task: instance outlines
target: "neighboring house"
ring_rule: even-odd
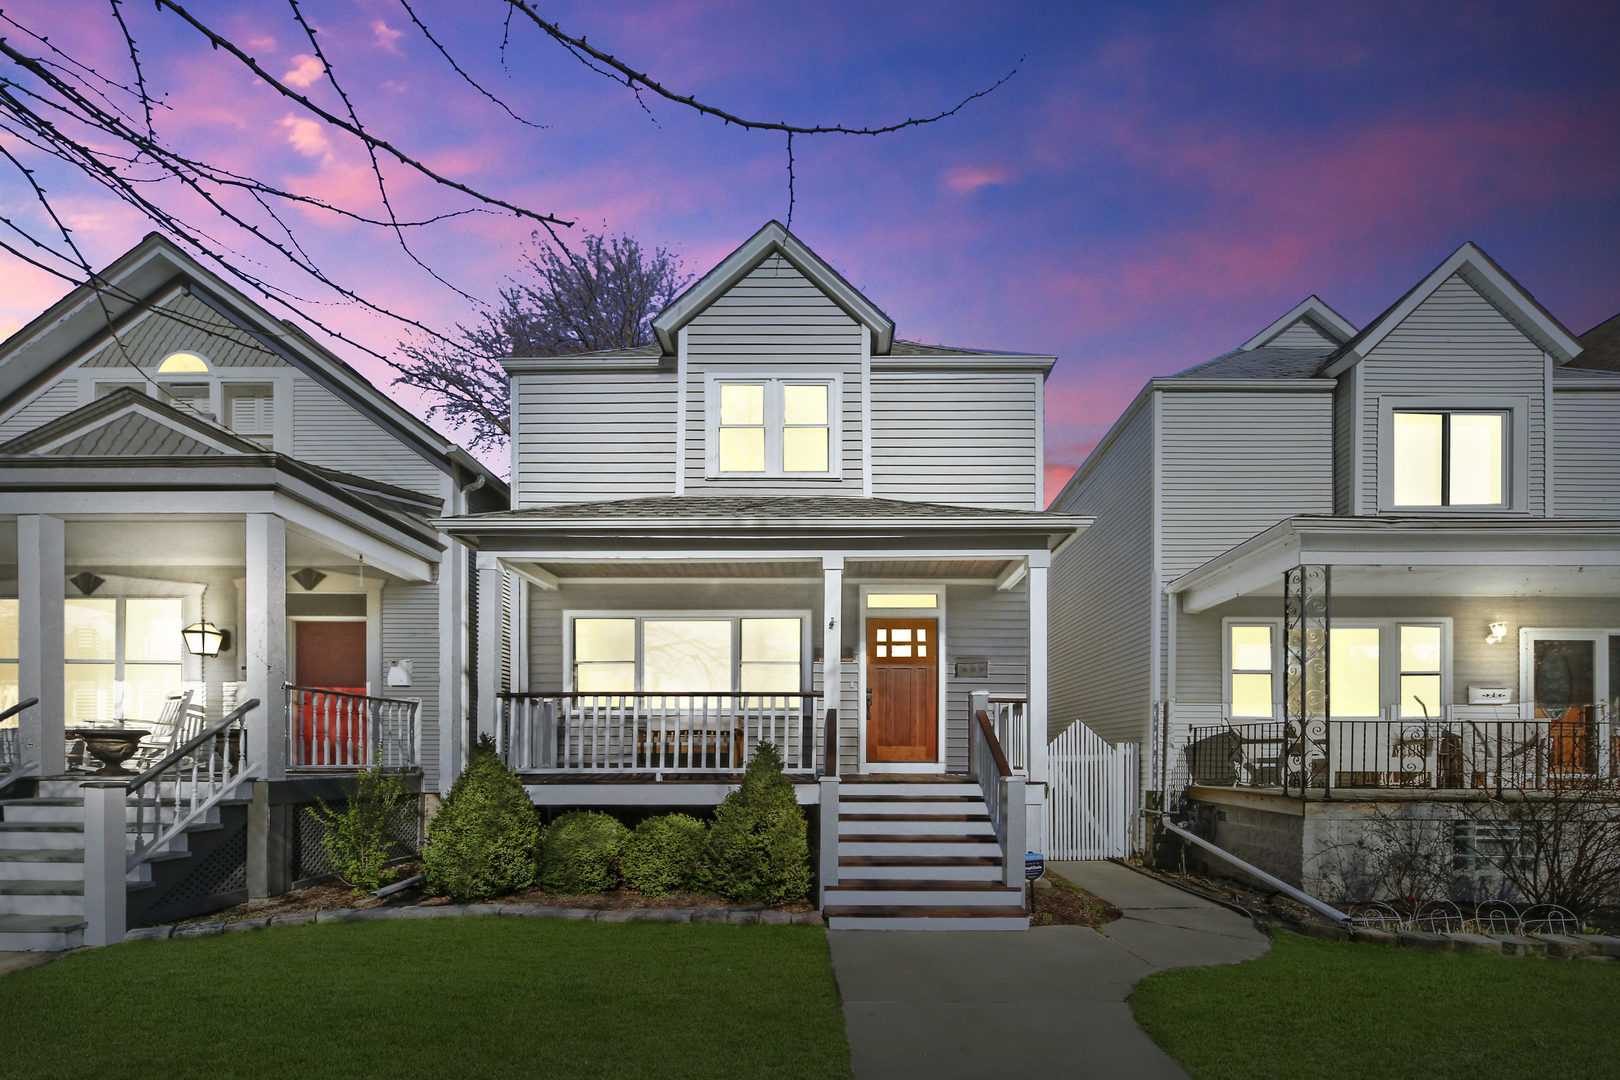
[[[477,549],[481,588],[493,591],[502,572],[522,579],[510,611],[515,654],[479,651],[485,684],[509,667],[512,693],[480,701],[480,719],[543,808],[591,805],[714,806],[761,743],[775,745],[806,804],[820,804],[821,881],[832,925],[977,925],[1021,925],[1023,852],[1040,846],[1045,770],[1046,707],[1046,585],[1052,552],[1074,537],[1085,519],[1042,512],[1043,383],[1054,357],[921,345],[896,339],[894,322],[788,231],[771,222],[655,317],[655,343],[633,349],[506,361],[512,380],[512,509],[438,520],[447,533]],[[1017,776],[1002,776],[991,743],[1004,743]],[[486,608],[480,638],[495,640],[501,614]],[[1000,734],[990,738],[972,714],[993,712]]]
[[[291,324],[278,320],[163,239],[150,236],[0,346],[0,708],[37,697],[8,742],[19,773],[47,779],[65,771],[63,728],[112,720],[153,721],[171,692],[189,690],[202,722],[217,722],[250,699],[242,750],[269,808],[254,821],[239,813],[210,847],[237,844],[187,881],[183,869],[206,859],[167,860],[153,887],[131,894],[131,912],[161,917],[222,894],[279,891],[320,864],[304,803],[336,790],[311,778],[380,762],[412,768],[426,793],[443,792],[457,773],[480,688],[468,641],[475,584],[468,550],[429,523],[433,517],[506,507],[506,484]],[[0,828],[6,878],[55,877],[46,805],[6,805]],[[205,622],[229,635],[213,655],[182,648],[182,628]],[[49,915],[53,907],[0,895],[0,948],[7,948],[4,918]],[[76,784],[40,779],[41,794],[76,797]]]
[[[1359,330],[1313,295],[1234,351],[1171,377],[1151,379],[1053,503],[1054,511],[1094,516],[1097,523],[1057,558],[1052,571],[1051,730],[1080,720],[1108,739],[1151,742],[1144,784],[1174,805],[1185,797],[1217,843],[1294,882],[1335,889],[1328,849],[1346,837],[1343,821],[1415,788],[1459,792],[1544,787],[1561,777],[1612,776],[1620,761],[1612,727],[1620,679],[1620,319],[1592,330],[1587,350],[1520,285],[1473,244],[1465,244],[1375,320]],[[1462,822],[1453,840],[1463,854],[1475,843]],[[1436,818],[1455,815],[1435,796]]]

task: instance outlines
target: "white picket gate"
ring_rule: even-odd
[[[1047,806],[1049,859],[1080,860],[1126,857],[1133,847],[1140,786],[1140,745],[1132,742],[1111,745],[1084,724],[1076,721],[1048,743],[1049,782]]]

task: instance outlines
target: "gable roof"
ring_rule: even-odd
[[[1335,377],[1375,349],[1413,311],[1454,275],[1460,275],[1561,365],[1581,352],[1581,344],[1524,288],[1473,242],[1465,242],[1435,269],[1322,363],[1318,375]]]
[[[1251,350],[1267,346],[1296,326],[1304,324],[1328,341],[1341,345],[1356,334],[1355,327],[1313,293],[1240,346],[1240,350]]]
[[[1578,339],[1582,349],[1581,354],[1570,362],[1570,367],[1616,372],[1620,372],[1620,313],[1590,329]]]
[[[855,320],[867,326],[872,331],[872,351],[876,356],[888,353],[893,342],[894,322],[781,224],[773,219],[663,309],[652,323],[655,336],[664,353],[676,353],[676,333],[719,297],[771,255],[780,255]]]
[[[182,291],[242,328],[267,354],[296,367],[351,404],[399,440],[448,473],[454,467],[486,476],[487,483],[505,493],[506,483],[482,463],[399,404],[294,323],[277,318],[159,234],[151,233],[97,274],[93,285],[79,285],[0,345],[0,410],[12,405],[66,368],[101,350],[112,331],[123,328]]]
[[[1235,350],[1184,370],[1168,377],[1174,379],[1298,379],[1313,378],[1323,359],[1337,351],[1329,346],[1318,348],[1259,347]]]
[[[226,453],[265,454],[267,448],[210,423],[194,413],[154,399],[134,388],[121,388],[0,445],[0,454],[44,454],[58,456],[194,456]]]

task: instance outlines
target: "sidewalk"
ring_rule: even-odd
[[[1044,927],[1024,932],[949,932],[845,931],[828,933],[857,1080],[940,1080],[1003,1075],[1014,1069],[1050,1070],[1057,1077],[1185,1078],[1185,1073],[1137,1028],[1124,1001],[1136,982],[1154,971],[1183,966],[1240,962],[1263,954],[1268,944],[1246,918],[1113,863],[1050,863],[1052,870],[1113,903],[1125,916],[1097,931],[1081,927]]]

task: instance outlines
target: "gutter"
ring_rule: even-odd
[[[1165,829],[1185,841],[1191,843],[1244,873],[1253,877],[1316,912],[1340,924],[1348,923],[1350,917],[1337,909],[1226,851],[1172,821],[1168,812],[1145,809],[1141,811],[1146,816],[1158,816]]]

